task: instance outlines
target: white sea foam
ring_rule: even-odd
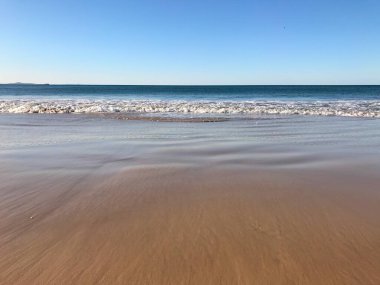
[[[340,101],[246,101],[182,101],[162,101],[140,100],[48,100],[38,99],[28,100],[0,100],[0,113],[114,113],[118,112],[129,113],[162,113],[181,114],[185,113],[194,114],[265,114],[304,115],[343,116],[362,117],[375,117],[380,118],[380,100]]]

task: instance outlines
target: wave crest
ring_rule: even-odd
[[[306,115],[339,116],[364,117],[380,117],[380,100],[364,101],[295,101],[291,102],[285,101],[247,101],[243,102],[223,101],[218,102],[204,101],[161,101],[139,100],[4,100],[0,102],[0,113],[120,113],[177,113],[181,114],[185,113],[194,114],[251,114]]]

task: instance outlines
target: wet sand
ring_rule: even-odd
[[[46,132],[57,139],[52,143],[43,145],[34,144],[38,139],[17,147],[4,144],[0,154],[1,163],[0,170],[0,284],[380,284],[380,185],[378,155],[375,148],[362,145],[368,155],[345,151],[338,154],[318,147],[319,151],[300,145],[292,149],[288,143],[270,146],[261,142],[240,144],[241,136],[232,142],[220,142],[216,133],[199,141],[199,137],[175,138],[140,138],[121,142],[107,134],[105,139],[96,138],[88,139],[89,134],[81,133],[82,141],[60,141],[58,132],[86,122],[61,121],[59,126],[41,126],[34,122],[34,127],[22,123],[25,118],[20,118],[18,131],[29,135]],[[104,131],[112,124],[118,131],[125,130],[122,122],[95,121],[88,122],[94,129]],[[169,123],[147,125],[151,122],[137,122],[127,127],[129,131],[137,127],[136,134],[152,126],[164,129],[167,136]],[[229,128],[227,123],[215,123],[211,126],[198,124],[196,134],[202,133],[199,128]],[[175,123],[173,129],[194,129],[192,125]],[[2,132],[7,131],[10,122],[3,118]],[[285,127],[276,121],[277,133]],[[198,142],[197,148],[193,146],[195,138]]]

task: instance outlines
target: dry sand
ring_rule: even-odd
[[[343,170],[271,170],[188,167],[137,167],[108,172],[88,171],[64,172],[56,170],[8,174],[2,177],[0,208],[1,219],[0,232],[0,284],[368,284],[380,284],[380,184],[377,178]]]

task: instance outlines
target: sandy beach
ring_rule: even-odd
[[[367,133],[380,123],[376,120],[340,119],[332,118],[314,119],[274,118],[252,122],[216,122],[210,123],[125,121],[78,116],[1,115],[0,120],[1,149],[0,154],[0,284],[380,284],[380,193],[378,132]]]
[[[380,1],[279,1],[275,0],[167,1],[140,0],[136,1],[50,1],[0,0],[0,285],[380,285]]]

